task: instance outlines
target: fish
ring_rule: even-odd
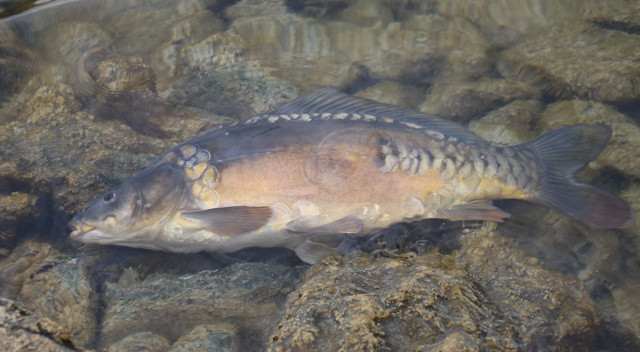
[[[519,145],[505,146],[493,144],[454,122],[432,115],[349,95],[331,87],[325,87],[302,96],[272,111],[218,126],[176,146],[150,163],[144,170],[104,194],[69,222],[71,238],[85,243],[126,246],[182,253],[207,252],[228,253],[251,247],[283,247],[291,249],[305,262],[314,263],[334,251],[344,236],[361,236],[373,233],[397,223],[424,219],[473,220],[502,222],[512,215],[493,205],[492,200],[515,199],[535,202],[596,228],[620,228],[630,226],[633,219],[628,204],[617,196],[577,180],[574,173],[601,153],[611,139],[612,129],[606,125],[576,125],[559,128]]]

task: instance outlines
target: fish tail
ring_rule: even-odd
[[[610,140],[612,131],[610,127],[605,125],[576,125],[561,128],[551,131],[521,145],[539,158],[542,162],[544,169],[543,181],[534,193],[534,200],[563,214],[581,221],[596,228],[620,228],[630,226],[633,221],[630,209],[627,203],[618,197],[592,186],[577,181],[574,174],[579,169],[598,156]]]

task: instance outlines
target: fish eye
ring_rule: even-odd
[[[113,192],[108,192],[108,193],[104,195],[103,200],[106,202],[110,202],[114,200],[115,198],[115,193]]]

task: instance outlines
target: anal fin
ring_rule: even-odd
[[[483,200],[479,200],[461,204],[447,209],[441,209],[434,212],[431,217],[436,218],[458,221],[465,220],[475,220],[501,222],[510,217],[512,215],[494,206],[491,201]]]
[[[295,232],[302,232],[312,234],[323,234],[346,233],[358,233],[364,226],[360,219],[353,217],[346,217],[336,221],[321,225],[311,225],[309,221],[301,221],[295,220],[288,223],[286,227],[289,230]]]
[[[235,206],[231,207],[216,208],[192,212],[186,212],[181,215],[183,219],[191,221],[197,224],[203,228],[216,234],[232,236],[246,233],[257,230],[266,224],[271,217],[272,211],[270,207],[256,207]]]

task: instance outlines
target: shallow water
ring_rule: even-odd
[[[640,2],[598,1],[506,0],[502,1],[390,0],[244,0],[0,2],[0,80],[0,296],[11,299],[38,319],[49,318],[57,328],[41,332],[55,348],[173,350],[443,350],[460,349],[633,351],[640,349],[640,230],[637,224],[623,230],[597,230],[533,204],[504,200],[498,203],[514,217],[498,227],[436,221],[398,225],[372,238],[353,239],[349,253],[309,267],[286,249],[248,249],[228,256],[171,254],[127,248],[86,246],[68,240],[67,221],[100,194],[137,173],[168,148],[218,124],[267,111],[316,88],[334,86],[355,95],[431,113],[459,122],[484,138],[502,144],[518,144],[554,128],[581,123],[605,123],[614,127],[613,139],[602,155],[580,172],[580,178],[623,197],[632,206],[637,223],[640,198]]]

